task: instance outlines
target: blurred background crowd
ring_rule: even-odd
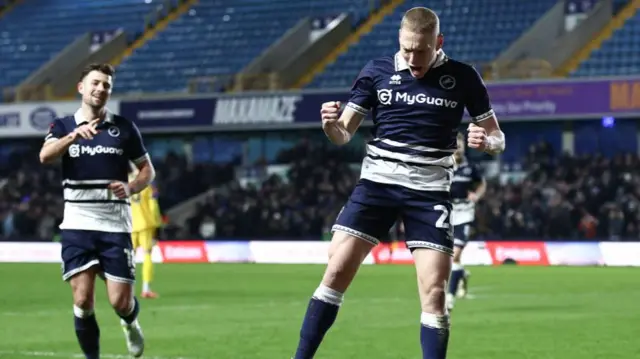
[[[196,207],[180,226],[169,221],[159,237],[194,239],[284,239],[288,240],[325,238],[337,214],[348,197],[359,176],[359,161],[362,155],[357,149],[336,147],[322,142],[305,139],[276,154],[271,165],[283,167],[277,171],[266,171],[269,166],[263,158],[250,165],[242,165],[239,157],[228,163],[194,162],[192,156],[170,151],[163,157],[153,159],[158,172],[156,183],[163,212],[185,200],[198,197]],[[547,142],[532,145],[517,165],[502,169],[499,176],[493,176],[486,170],[488,185],[485,197],[478,203],[474,237],[480,239],[585,239],[632,240],[640,238],[640,157],[632,154],[620,154],[610,158],[597,154],[575,156],[555,152]],[[0,237],[4,240],[50,240],[55,239],[63,210],[58,166],[41,166],[37,160],[38,142],[27,146],[14,147],[2,157],[0,191]],[[478,160],[480,168],[488,163]]]
[[[327,239],[330,227],[357,180],[368,128],[362,130],[347,147],[331,146],[316,124],[317,106],[307,106],[308,97],[347,92],[359,70],[369,59],[398,51],[397,32],[402,15],[411,7],[427,5],[439,14],[447,55],[475,66],[487,81],[509,80],[516,87],[533,78],[566,79],[539,99],[534,91],[498,91],[493,103],[500,102],[502,113],[520,105],[502,125],[507,137],[507,152],[495,158],[468,152],[471,161],[482,167],[489,184],[485,197],[478,203],[474,237],[478,239],[559,239],[638,240],[640,235],[640,191],[638,117],[640,110],[640,69],[637,56],[640,46],[640,14],[637,0],[431,0],[306,0],[302,1],[196,0],[0,0],[0,223],[0,240],[56,240],[63,210],[59,167],[39,165],[37,158],[41,135],[54,115],[74,97],[78,69],[98,58],[113,64],[117,71],[113,95],[129,105],[131,115],[151,110],[153,116],[142,119],[172,124],[156,132],[143,130],[145,141],[156,166],[159,201],[166,223],[158,235],[160,239]],[[147,97],[160,96],[164,111],[143,107]],[[606,82],[582,92],[581,79],[594,77]],[[4,131],[24,131],[24,136],[3,136]],[[218,123],[237,125],[235,130],[218,128]],[[233,92],[235,96],[216,97],[220,91]],[[584,109],[596,101],[598,110]],[[614,83],[612,75],[627,78]]]

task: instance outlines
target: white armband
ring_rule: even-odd
[[[490,153],[488,154],[495,155],[501,153],[505,150],[505,137],[503,131],[492,132],[492,133],[486,137],[486,141],[485,152]]]

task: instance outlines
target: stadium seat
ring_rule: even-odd
[[[185,92],[188,88],[189,78],[227,76],[238,72],[279,38],[302,18],[309,16],[315,17],[346,12],[351,14],[354,25],[369,15],[371,0],[308,0],[292,2],[285,0],[274,0],[266,2],[255,0],[240,0],[232,1],[213,0],[199,2],[185,14],[170,24],[153,39],[137,50],[119,66],[117,92]]]
[[[517,38],[541,16],[555,4],[556,0],[524,1],[498,0],[434,0],[425,4],[437,12],[441,19],[442,32],[445,36],[444,50],[448,55],[457,59],[479,65],[492,61],[498,54]],[[425,6],[424,1],[408,0],[403,3],[392,15],[388,16],[369,33],[365,35],[345,53],[329,66],[307,86],[313,88],[337,88],[350,86],[358,72],[367,61],[378,56],[395,53],[398,49],[397,36],[398,27],[404,11],[416,6]]]
[[[24,1],[2,17],[0,24],[0,88],[17,85],[78,37],[88,32],[112,31],[120,28],[133,37],[144,30],[144,18],[157,4],[150,1],[134,0],[51,0],[47,1]]]
[[[592,52],[589,58],[580,64],[578,68],[570,74],[573,77],[615,76],[624,76],[640,74],[640,63],[637,59],[637,55],[640,50],[640,13],[637,13],[631,18],[607,40],[603,43],[601,47]]]

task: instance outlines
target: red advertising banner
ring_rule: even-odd
[[[371,255],[375,264],[413,264],[413,259],[412,255],[410,251],[406,246],[404,242],[395,242],[391,244],[382,243],[373,248],[371,252]]]
[[[195,263],[208,262],[207,249],[204,241],[161,241],[157,243],[162,253],[164,263]]]
[[[485,245],[491,256],[494,265],[498,265],[502,264],[506,261],[513,261],[519,265],[549,265],[549,260],[544,242],[486,242]]]

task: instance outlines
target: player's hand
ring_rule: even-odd
[[[469,192],[468,195],[467,199],[474,203],[478,202],[478,198],[479,199],[476,193],[474,192]]]
[[[128,184],[118,181],[116,181],[109,184],[108,188],[115,194],[117,198],[121,199],[125,199],[129,197],[131,193],[130,189]]]
[[[322,104],[321,111],[322,126],[325,128],[338,122],[341,105],[340,101],[329,101],[331,102],[326,102]]]
[[[80,137],[84,139],[91,140],[98,132],[96,128],[100,120],[101,119],[94,119],[88,123],[80,126],[75,129],[72,133],[74,140]]]
[[[468,147],[482,151],[486,150],[487,140],[487,134],[485,129],[475,124],[470,123],[468,129],[468,137],[467,141]]]

